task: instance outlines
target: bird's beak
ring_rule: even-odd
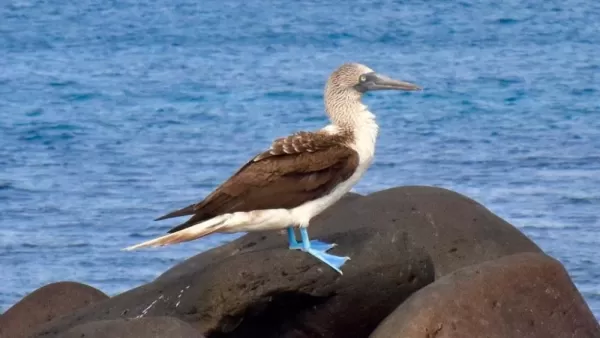
[[[365,80],[357,85],[357,89],[362,92],[380,90],[397,90],[412,91],[421,90],[422,88],[414,84],[407,82],[396,80],[381,74],[376,73],[372,72],[374,73],[365,74]]]

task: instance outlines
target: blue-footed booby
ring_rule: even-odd
[[[145,247],[168,245],[197,239],[210,234],[219,232],[228,233],[287,229],[289,248],[305,251],[328,265],[341,274],[340,267],[350,258],[337,256],[326,252],[336,245],[310,239],[307,230],[311,219],[335,203],[354,186],[363,175],[373,160],[378,129],[375,117],[360,100],[367,91],[386,90],[400,90],[411,91],[421,89],[417,85],[393,79],[375,72],[367,66],[356,63],[345,63],[333,72],[326,83],[324,95],[325,109],[331,123],[323,128],[313,132],[302,131],[274,140],[269,149],[255,156],[203,200],[160,217],[155,220],[191,215],[187,221],[171,229],[168,234],[125,249],[130,250]],[[301,243],[296,240],[295,228],[299,228]]]

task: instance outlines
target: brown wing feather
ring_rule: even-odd
[[[255,162],[260,161],[273,156],[280,156],[290,154],[295,154],[303,152],[314,152],[323,147],[326,139],[331,139],[328,137],[324,137],[323,133],[298,132],[289,136],[276,139],[272,144],[269,150],[259,154],[240,168],[238,170],[234,175],[236,175],[243,170],[249,165]],[[196,203],[171,212],[155,219],[157,221],[177,217],[196,214],[196,218],[192,219],[195,221],[200,217],[197,213],[196,207],[201,203]],[[212,196],[212,194],[205,198],[205,200],[209,200]]]
[[[175,232],[207,219],[226,213],[276,208],[293,208],[328,193],[339,183],[349,178],[358,164],[358,154],[352,149],[342,144],[342,140],[319,133],[302,132],[275,141],[270,150],[260,154],[240,168],[234,175],[193,208],[194,215],[186,222],[168,231]]]

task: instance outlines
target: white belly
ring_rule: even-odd
[[[293,225],[304,227],[308,226],[311,219],[335,203],[351,190],[354,185],[358,182],[370,165],[371,160],[369,159],[368,161],[358,166],[356,172],[347,180],[341,183],[328,194],[322,197],[303,204],[289,211],[296,224]]]
[[[355,145],[352,147],[357,151],[359,158],[359,164],[354,174],[347,180],[343,182],[327,195],[320,198],[303,204],[289,211],[297,225],[303,227],[308,226],[310,219],[317,215],[335,203],[355,185],[368,169],[373,159],[378,128],[374,120],[368,116],[373,116],[367,111],[365,111],[366,115],[365,121],[361,122],[361,128],[355,131]],[[329,130],[334,133],[336,128],[332,126],[328,126]]]
[[[367,161],[360,164],[354,174],[347,180],[341,183],[327,195],[303,204],[293,209],[269,209],[246,212],[239,212],[223,215],[227,216],[221,227],[220,232],[246,232],[284,229],[291,226],[298,227],[308,227],[311,219],[335,203],[354,186],[363,175],[371,163],[370,157]]]

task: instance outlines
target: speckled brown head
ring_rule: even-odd
[[[421,88],[414,84],[393,79],[381,74],[377,73],[367,66],[357,63],[345,63],[333,72],[329,78],[325,87],[325,106],[328,114],[333,122],[340,125],[348,124],[352,118],[352,113],[364,110],[364,106],[360,101],[363,94],[368,91],[385,90],[398,90],[411,91],[420,90]]]

